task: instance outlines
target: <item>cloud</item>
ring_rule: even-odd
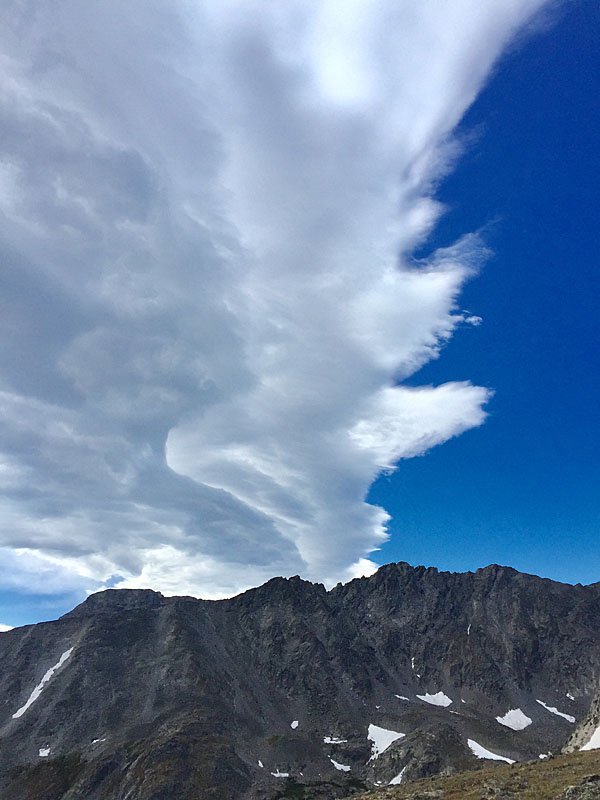
[[[433,197],[437,181],[450,169],[460,150],[451,133],[478,92],[503,48],[542,5],[542,0],[459,0],[449,3],[221,0],[84,4],[62,0],[49,7],[8,0],[3,7],[0,202],[1,282],[0,484],[2,488],[0,545],[11,566],[9,585],[26,591],[41,574],[51,590],[139,585],[214,597],[233,593],[280,573],[333,582],[374,569],[367,556],[385,540],[386,511],[364,502],[376,474],[484,422],[488,390],[463,382],[409,389],[400,383],[438,353],[460,325],[480,319],[458,309],[459,292],[487,254],[474,234],[418,263],[411,256],[444,211]]]

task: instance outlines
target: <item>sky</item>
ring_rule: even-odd
[[[219,0],[85,4],[63,0],[52,5],[10,0],[3,4],[0,145],[0,628],[56,617],[99,588],[129,587],[214,598],[228,596],[282,574],[335,585],[397,559],[459,571],[495,562],[568,582],[598,581],[597,236],[595,223],[598,119],[597,4],[535,0],[460,0],[414,4],[411,0]]]

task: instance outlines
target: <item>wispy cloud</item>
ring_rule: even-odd
[[[456,0],[452,3],[257,1],[86,3],[62,0],[49,6],[8,0],[3,7],[0,227],[2,273],[1,514],[0,546],[13,567],[4,584],[27,586],[41,569],[52,587],[144,586],[219,597],[283,572],[332,582],[372,568],[367,555],[384,540],[387,513],[363,501],[377,473],[483,422],[487,390],[464,382],[414,389],[397,384],[437,354],[460,323],[480,321],[457,306],[460,290],[486,254],[477,236],[471,234],[420,264],[410,258],[443,211],[433,198],[434,186],[458,156],[452,132],[484,82],[503,47],[542,4],[542,0]]]

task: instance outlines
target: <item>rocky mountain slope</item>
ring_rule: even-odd
[[[589,750],[600,749],[600,685],[587,715],[579,724],[563,748],[563,752],[569,753],[579,750]]]
[[[600,751],[580,752],[522,764],[493,766],[449,776],[424,779],[399,787],[389,787],[354,796],[354,800],[598,800],[600,796]]]
[[[451,574],[400,563],[383,567],[373,576],[327,590],[296,578],[275,580],[231,599],[214,602],[185,597],[167,598],[152,591],[112,590],[96,594],[61,619],[0,634],[0,797],[4,800],[168,800],[195,798],[338,798],[372,786],[402,783],[432,774],[472,768],[497,759],[524,761],[560,748],[588,709],[600,676],[600,583],[585,587],[564,585],[493,565],[475,573]]]

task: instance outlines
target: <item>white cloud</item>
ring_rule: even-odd
[[[61,0],[50,8],[8,1],[3,7],[0,173],[7,178],[0,196],[0,234],[5,287],[0,329],[3,341],[0,482],[4,492],[0,545],[18,567],[12,581],[26,586],[37,569],[53,575],[50,586],[148,585],[166,591],[221,596],[284,573],[332,582],[374,569],[367,555],[385,539],[387,513],[363,501],[378,472],[482,423],[488,391],[465,382],[413,389],[395,385],[434,357],[460,324],[479,320],[458,310],[459,291],[487,253],[473,234],[416,265],[410,253],[432,228],[443,209],[433,200],[434,183],[451,167],[459,149],[451,134],[510,38],[542,4],[542,0],[458,0],[444,5],[407,2],[208,0],[197,4],[146,2],[92,4]]]
[[[3,632],[8,631],[13,629],[13,626],[2,624],[0,624],[0,632]]]

